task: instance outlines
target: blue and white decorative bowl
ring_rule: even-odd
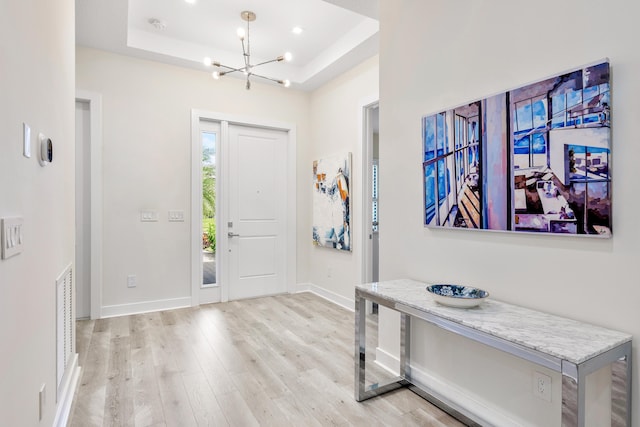
[[[489,292],[476,288],[465,286],[449,284],[434,284],[426,287],[426,290],[432,294],[436,302],[448,306],[455,307],[468,308],[476,306],[482,303],[485,299],[489,297]]]

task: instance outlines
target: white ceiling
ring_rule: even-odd
[[[241,19],[240,13],[245,10],[253,11],[258,18],[250,24],[251,58],[253,64],[272,59],[288,51],[293,54],[293,61],[270,64],[256,68],[256,72],[274,78],[290,80],[295,89],[312,90],[370,57],[378,53],[378,0],[196,0],[195,4],[189,4],[182,0],[76,0],[76,42],[80,45],[197,69],[207,73],[213,70],[203,65],[203,57],[209,57],[228,66],[239,67],[243,65],[242,46],[235,32],[238,27],[246,28],[246,22]],[[157,29],[148,22],[152,17],[166,24],[165,29]],[[305,30],[299,36],[290,32],[295,25]],[[244,78],[239,72],[234,75]]]

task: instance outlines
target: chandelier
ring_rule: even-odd
[[[274,59],[254,64],[251,63],[250,35],[249,31],[250,23],[255,21],[256,17],[255,13],[251,11],[242,11],[240,14],[241,18],[247,23],[246,27],[246,31],[242,28],[238,28],[237,34],[242,44],[244,62],[244,66],[237,68],[228,66],[215,61],[208,57],[204,59],[205,66],[214,66],[221,70],[212,71],[212,78],[217,79],[223,76],[237,72],[241,72],[245,74],[246,78],[246,84],[245,86],[248,91],[251,87],[251,78],[252,76],[275,82],[286,87],[290,87],[290,81],[273,78],[258,74],[253,71],[257,67],[274,62],[289,61],[292,59],[291,53],[288,52]]]

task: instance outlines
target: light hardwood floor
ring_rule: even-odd
[[[463,426],[457,421],[408,390],[403,389],[360,403],[354,400],[353,313],[310,293],[301,293],[207,305],[199,307],[98,320],[77,321],[77,344],[82,374],[72,409],[69,426],[324,426]]]

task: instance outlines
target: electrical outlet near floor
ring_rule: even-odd
[[[533,375],[533,394],[537,397],[546,401],[551,402],[551,377],[544,374],[536,371]]]
[[[127,287],[132,288],[136,287],[137,285],[137,279],[136,275],[128,275],[127,278]]]

